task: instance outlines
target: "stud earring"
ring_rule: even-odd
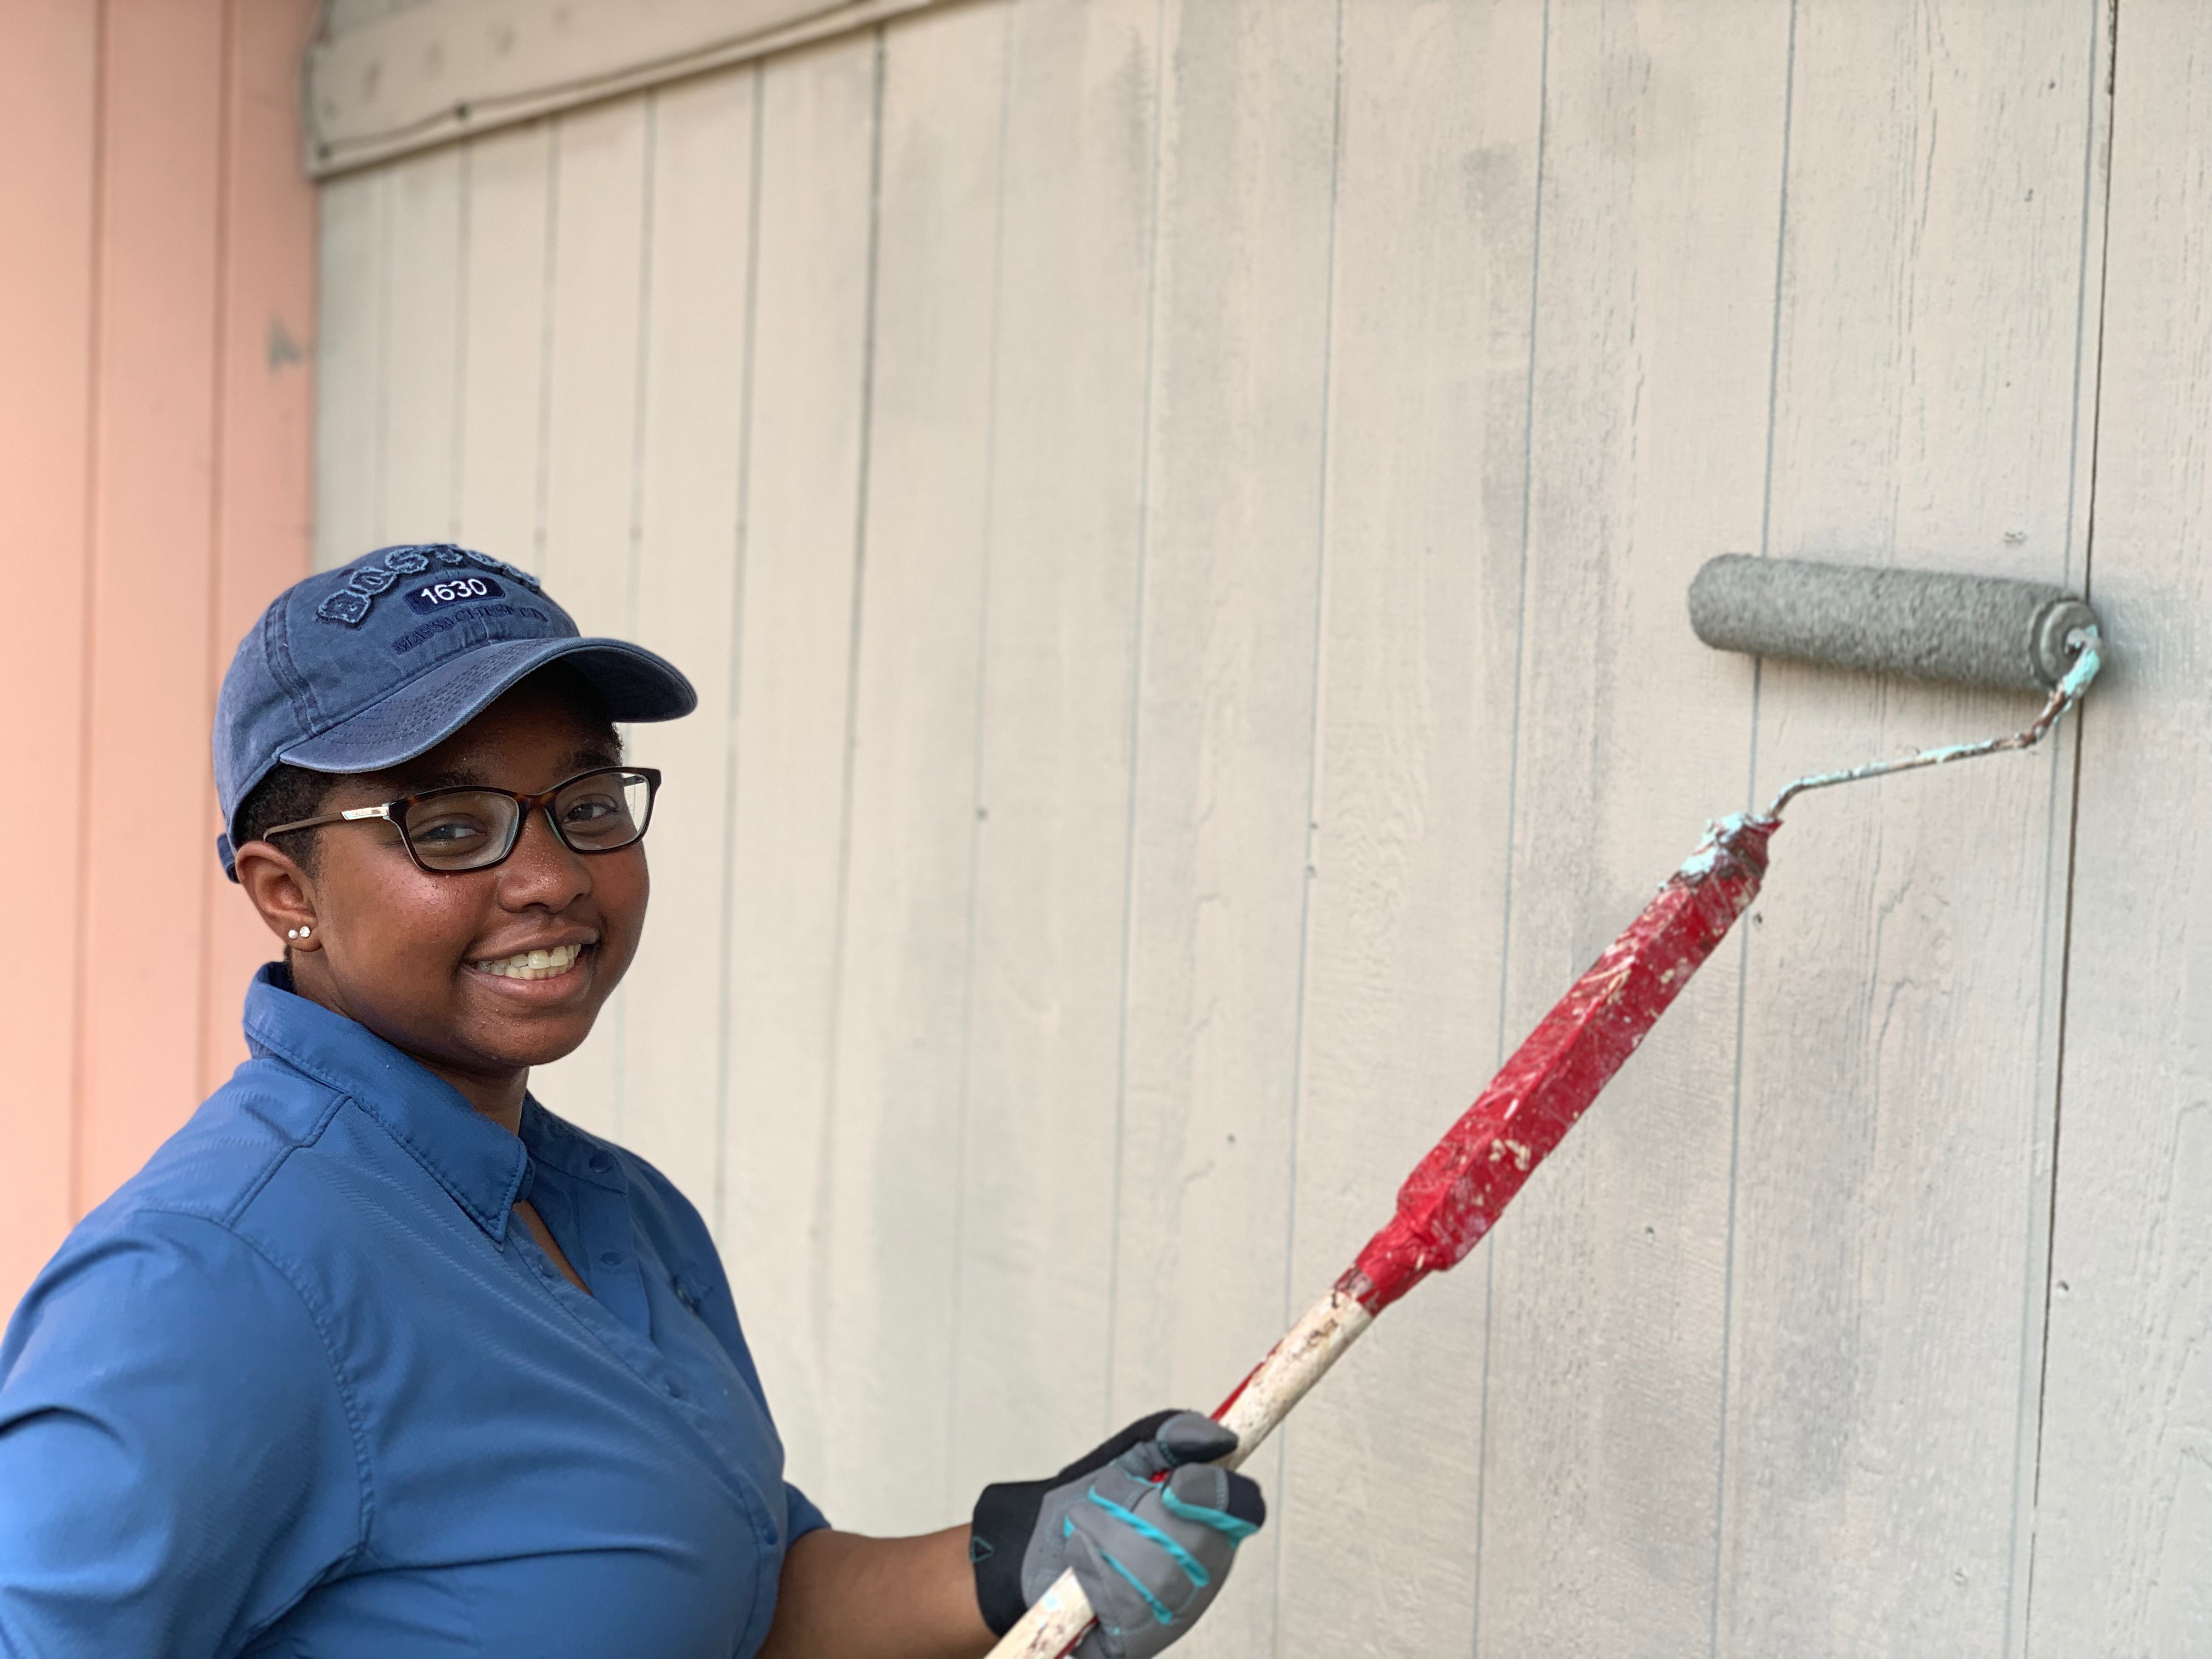
[[[295,927],[287,929],[286,936],[288,939],[296,939],[299,936],[299,929]]]
[[[311,936],[312,931],[312,927],[303,924],[299,930],[299,937],[304,939]]]

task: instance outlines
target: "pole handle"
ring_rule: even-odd
[[[1339,1358],[1371,1324],[1375,1316],[1359,1304],[1349,1276],[1298,1320],[1213,1416],[1239,1436],[1238,1446],[1220,1462],[1232,1469],[1245,1461]],[[1094,1613],[1072,1569],[1063,1573],[992,1649],[990,1659],[1058,1659],[1073,1647],[1094,1621]]]

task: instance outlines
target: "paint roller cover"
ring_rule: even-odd
[[[2057,586],[2015,580],[1726,555],[1707,562],[1690,586],[1688,604],[1692,627],[1704,643],[1721,650],[1793,659],[1846,669],[2006,690],[2047,692],[2065,675],[2074,658],[2066,643],[2069,634],[2097,621],[2090,607]]]

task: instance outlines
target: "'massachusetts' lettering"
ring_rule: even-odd
[[[465,611],[441,615],[396,637],[391,646],[396,654],[411,651],[453,627],[467,617],[512,617],[550,623],[550,619],[544,611],[535,607],[508,603],[475,604]]]

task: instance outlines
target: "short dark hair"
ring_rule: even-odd
[[[253,787],[238,810],[235,820],[234,846],[265,838],[270,827],[319,816],[332,787],[341,780],[338,775],[314,771],[279,763]],[[285,848],[311,876],[314,873],[320,833],[310,831]]]

